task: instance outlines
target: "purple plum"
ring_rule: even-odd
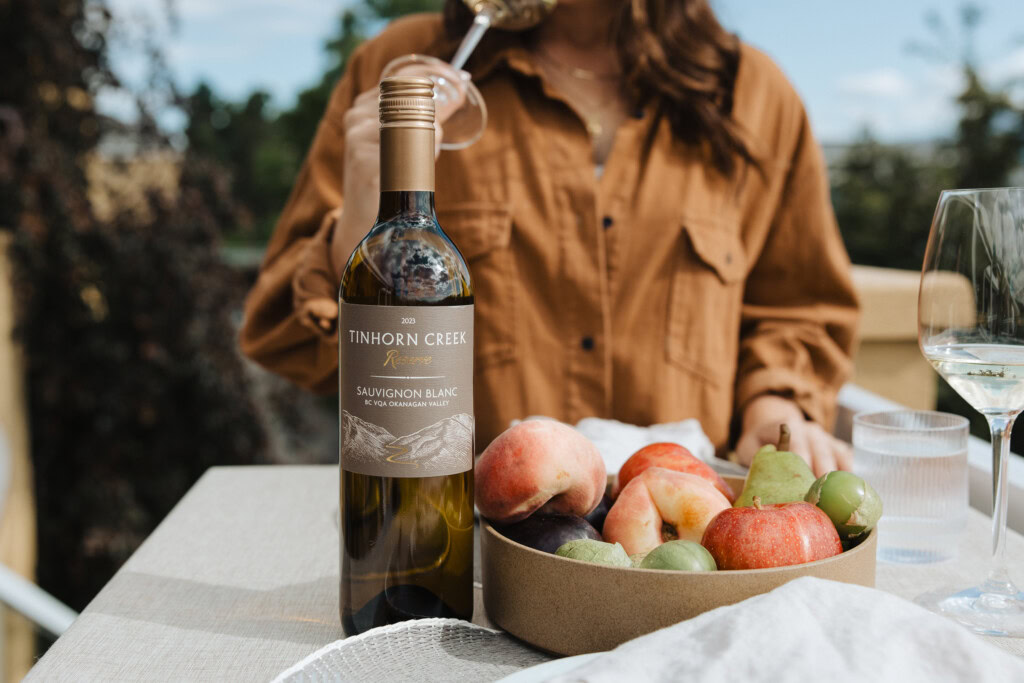
[[[535,514],[519,522],[507,525],[494,525],[497,531],[510,540],[544,552],[553,553],[561,546],[569,541],[580,539],[602,540],[600,533],[582,517],[563,515],[541,515]]]

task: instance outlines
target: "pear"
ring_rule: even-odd
[[[742,492],[735,502],[733,507],[749,507],[753,505],[754,496],[759,497],[763,505],[802,501],[815,480],[813,473],[804,460],[798,455],[788,451],[790,434],[787,426],[783,423],[780,427],[780,438],[777,446],[765,445],[755,454]]]

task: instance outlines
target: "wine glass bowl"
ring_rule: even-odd
[[[463,0],[475,15],[472,25],[453,56],[450,64],[431,56],[415,54],[401,56],[388,63],[383,70],[382,78],[398,75],[429,77],[434,84],[438,145],[440,149],[455,150],[463,149],[475,143],[482,135],[486,127],[487,111],[483,98],[466,71],[461,69],[488,29],[494,27],[512,31],[521,31],[537,25],[553,10],[558,0]]]
[[[918,603],[952,617],[979,632],[992,635],[1024,636],[1024,597],[1010,579],[1004,559],[1007,511],[1007,470],[1010,434],[1014,420],[1024,408],[1024,188],[994,188],[974,190],[949,190],[940,195],[925,254],[919,298],[919,341],[923,354],[955,391],[987,418],[992,436],[993,454],[993,507],[992,566],[988,578],[978,586],[952,592],[946,589],[919,596]]]
[[[528,29],[540,23],[556,6],[558,0],[463,0],[476,16],[487,15],[491,26],[502,29],[515,31]]]

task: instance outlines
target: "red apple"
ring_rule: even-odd
[[[732,489],[712,467],[692,454],[687,448],[675,443],[661,442],[648,445],[635,452],[620,468],[615,496],[626,487],[631,480],[650,467],[660,467],[701,477],[715,486],[732,504],[737,497]]]
[[[754,498],[754,507],[730,508],[719,513],[706,527],[701,543],[713,556],[720,570],[765,568],[800,564],[838,555],[843,551],[840,540],[832,520],[819,508],[807,502],[784,503],[761,507],[759,498]]]

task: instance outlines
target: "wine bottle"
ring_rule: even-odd
[[[380,83],[380,204],[376,223],[352,253],[342,277],[339,298],[340,543],[340,610],[343,629],[349,635],[410,618],[472,616],[474,418],[472,388],[473,336],[473,298],[469,270],[461,254],[437,222],[434,206],[434,109],[430,79],[393,76]]]

